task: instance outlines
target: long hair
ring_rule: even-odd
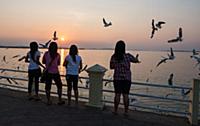
[[[117,61],[119,62],[123,60],[124,59],[125,49],[125,42],[121,40],[117,42],[115,48],[114,56]]]
[[[36,52],[37,50],[38,52],[38,46],[37,42],[33,41],[35,42],[31,42],[30,45],[30,55],[32,60],[35,61],[34,56]]]
[[[49,46],[49,50],[50,56],[53,60],[56,56],[57,54],[57,51],[58,47],[56,42],[51,42]]]
[[[76,45],[71,45],[69,52],[69,54],[72,58],[75,63],[76,63],[76,56],[78,53],[78,49]]]

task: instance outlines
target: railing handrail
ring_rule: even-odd
[[[163,85],[150,83],[146,84],[148,83],[136,82],[131,82],[131,84],[136,85],[145,86],[158,87],[167,88],[180,89],[184,89],[191,90],[192,88],[191,87],[181,86],[176,86],[172,85],[172,86],[167,85]],[[6,71],[19,72],[27,73],[27,71],[22,70],[18,70],[10,69],[0,68],[0,70]],[[114,81],[110,79],[103,79],[103,81],[112,82]],[[84,79],[88,79],[88,77],[81,77],[81,76],[78,78]],[[63,77],[65,77],[65,75],[60,75]]]

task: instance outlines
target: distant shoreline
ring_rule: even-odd
[[[27,49],[30,47],[28,46],[4,46],[0,45],[0,48],[12,48],[23,49]],[[115,50],[112,48],[79,48],[79,50]],[[126,49],[129,51],[156,51],[167,52],[170,50],[145,50],[139,49],[141,50],[135,49]],[[192,50],[174,50],[174,52],[192,52]],[[70,49],[67,47],[59,47],[59,49]],[[47,48],[41,47],[38,48],[42,49],[46,49]],[[196,52],[200,52],[200,50],[199,50]]]

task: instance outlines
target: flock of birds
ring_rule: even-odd
[[[154,19],[152,19],[151,26],[152,29],[150,38],[153,39],[153,36],[154,38],[156,32],[160,31],[166,23],[167,22],[161,21],[157,21],[156,24]],[[161,64],[165,63],[169,60],[174,60],[175,58],[175,56],[172,47],[170,49],[170,53],[168,53],[166,57],[162,56],[161,60],[157,63],[156,68],[160,66]],[[180,26],[177,37],[173,39],[168,40],[167,42],[169,43],[182,42],[183,40],[183,36],[182,29]],[[58,40],[57,33],[58,32],[54,31],[52,39],[44,43],[39,43],[39,46],[43,48],[48,48],[49,44],[53,41],[51,40],[55,41]],[[200,58],[199,53],[196,52],[194,48],[193,51],[193,55],[191,55],[191,58],[196,60],[197,62],[198,63],[194,66],[197,67],[199,65],[200,65]],[[106,27],[112,26],[112,22],[107,22],[104,17],[103,20],[103,26]],[[169,86],[173,85],[173,78],[174,74],[172,73],[171,73],[169,78],[168,81]],[[25,59],[27,57],[25,56],[16,55],[11,58],[19,58],[18,61],[21,61]],[[18,83],[13,79],[7,79],[9,83],[13,83],[10,81],[12,81],[16,84]],[[186,91],[182,90],[182,94],[185,95],[186,95],[191,91]],[[82,72],[87,69],[87,65],[85,65],[85,67],[80,71]],[[3,57],[3,62],[7,63],[6,58],[6,56]],[[86,87],[89,87],[89,81],[86,81]],[[105,82],[105,86],[109,83],[111,82]],[[147,82],[149,81],[149,77],[146,81]],[[82,83],[82,82],[81,78],[79,81]],[[151,73],[154,70],[150,70]],[[1,71],[2,74],[5,71]],[[138,54],[137,57],[139,56]],[[200,71],[200,66],[199,68]],[[199,74],[200,76],[200,73]]]

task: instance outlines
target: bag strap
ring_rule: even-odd
[[[50,60],[49,64],[46,66],[46,70],[51,66],[54,60],[55,58],[56,60],[57,55],[56,53],[56,56]]]

